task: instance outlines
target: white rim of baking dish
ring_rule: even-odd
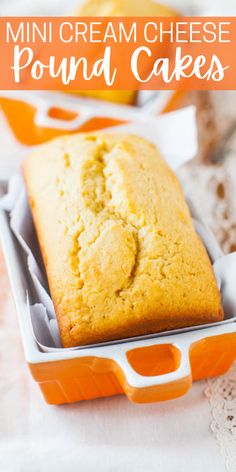
[[[16,242],[9,226],[8,215],[0,209],[0,228],[1,238],[17,312],[26,361],[30,363],[42,363],[93,356],[106,359],[111,359],[119,365],[123,372],[129,385],[138,388],[155,386],[182,379],[191,376],[191,372],[189,360],[189,350],[192,343],[208,337],[229,333],[236,332],[236,324],[233,318],[220,322],[209,327],[204,326],[192,327],[188,331],[174,330],[170,333],[162,333],[125,340],[111,342],[94,347],[82,347],[78,350],[58,349],[53,352],[42,352],[34,338],[28,314],[27,297],[27,282],[23,283],[25,275],[22,270],[17,252]],[[65,109],[78,111],[74,104],[76,98],[79,109],[84,105],[86,111],[88,104],[93,105],[93,112],[92,116],[97,115],[107,116],[117,118],[133,119],[143,121],[150,118],[150,113],[146,114],[144,108],[133,107],[126,105],[118,105],[99,103],[99,100],[85,99],[73,96],[69,106],[70,99],[56,92],[47,96],[47,102],[45,106],[45,93],[32,94],[19,92],[1,93],[3,95],[21,100],[36,106],[38,110],[36,123],[44,126],[59,127],[59,120],[52,120],[47,116],[49,108],[55,106],[63,108],[63,98],[65,102]],[[180,364],[177,370],[159,376],[146,376],[138,374],[128,361],[127,353],[132,349],[164,344],[170,344],[177,348],[181,354]],[[63,120],[63,130],[66,124]],[[86,120],[91,116],[88,113]],[[107,115],[103,110],[107,109]],[[69,122],[71,130],[72,122]]]
[[[50,92],[44,91],[22,91],[0,91],[0,96],[6,98],[18,100],[29,104],[37,108],[35,119],[35,125],[51,128],[56,128],[66,130],[72,130],[81,125],[90,118],[95,116],[119,119],[138,120],[142,121],[158,114],[163,110],[175,91],[157,91],[153,94],[152,99],[147,101],[143,106],[139,106],[115,103],[93,98],[78,96],[80,95],[51,91]],[[51,108],[60,108],[66,111],[71,111],[83,116],[82,118],[78,117],[68,121],[52,118],[47,114]]]
[[[106,359],[110,359],[117,363],[122,370],[129,385],[137,388],[141,388],[161,385],[191,376],[191,370],[189,360],[189,350],[192,343],[213,336],[236,332],[236,323],[232,320],[225,321],[220,323],[216,326],[204,327],[185,332],[174,333],[166,335],[157,335],[148,339],[146,338],[124,342],[112,343],[102,346],[73,350],[62,349],[49,353],[41,352],[34,338],[27,314],[27,298],[26,285],[24,285],[24,279],[25,275],[22,271],[17,253],[16,242],[9,226],[8,216],[4,210],[0,209],[0,233],[4,255],[6,260],[11,285],[16,306],[26,361],[32,364],[59,361],[92,356]],[[156,376],[145,376],[136,372],[128,361],[127,354],[130,350],[157,345],[164,345],[171,344],[179,350],[181,355],[180,364],[177,370],[164,374]]]

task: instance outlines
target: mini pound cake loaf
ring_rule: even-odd
[[[91,17],[95,16],[108,17],[115,17],[113,16],[124,17],[165,17],[176,16],[177,12],[172,8],[164,3],[161,2],[159,3],[154,0],[93,0],[84,0],[75,11],[75,14],[79,16],[86,16]]]
[[[221,320],[223,316],[220,295],[207,253],[195,230],[178,180],[162,158],[154,145],[137,136],[118,134],[85,134],[60,137],[40,147],[24,161],[24,174],[33,216],[46,269],[51,294],[59,324],[62,341],[65,347],[89,344]]]

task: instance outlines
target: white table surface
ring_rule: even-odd
[[[168,472],[199,472],[204,471],[225,472],[225,467],[218,445],[209,427],[211,422],[211,413],[208,400],[204,393],[206,382],[197,382],[185,397],[159,404],[139,405],[132,404],[123,396],[100,399],[62,406],[51,406],[46,404],[36,383],[32,380],[25,362],[18,329],[14,305],[4,275],[1,277],[1,288],[5,287],[5,300],[0,308],[0,468],[1,472],[29,472],[68,471],[127,472],[133,471]]]
[[[127,472],[133,471],[168,472],[206,472],[226,472],[226,466],[217,441],[210,428],[212,420],[210,403],[204,392],[208,383],[204,381],[196,383],[185,397],[164,403],[145,405],[131,404],[126,398],[121,396],[84,402],[65,406],[50,406],[45,403],[40,391],[30,376],[23,354],[14,307],[1,257],[0,278],[1,297],[0,302],[0,472],[46,472],[51,471],[90,472]],[[74,0],[0,0],[0,15],[39,15],[62,14],[70,12],[78,2]],[[177,0],[168,3],[178,5],[205,5],[212,14],[218,13],[233,14],[232,6],[236,3],[228,0],[215,2],[191,1],[182,2]]]

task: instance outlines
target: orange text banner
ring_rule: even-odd
[[[145,89],[218,90],[235,89],[236,77],[236,17],[195,17],[163,18],[159,17],[131,18],[44,17],[1,17],[0,22],[0,90],[48,90],[63,89],[97,90],[120,89],[133,90]]]

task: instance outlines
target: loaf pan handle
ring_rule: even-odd
[[[160,339],[155,342],[148,340],[140,347],[133,349],[129,347],[123,349],[116,358],[116,360],[122,372],[122,378],[119,378],[122,384],[125,393],[129,399],[135,402],[141,403],[166,400],[184,395],[190,389],[192,382],[192,378],[189,354],[190,343],[184,341],[173,344],[167,344],[164,339]],[[155,357],[155,348],[157,354],[160,347],[167,349],[171,349],[175,358],[176,366],[174,370],[152,376],[150,371],[147,376],[142,370],[142,364],[140,360],[142,357],[142,349],[148,349]],[[146,361],[144,365],[149,365]],[[133,367],[136,362],[136,368]],[[135,363],[132,359],[136,359]],[[158,363],[161,365],[161,361]]]
[[[36,125],[51,128],[61,129],[66,131],[70,131],[77,130],[90,118],[90,115],[84,113],[84,117],[78,116],[78,117],[68,121],[57,118],[53,118],[49,116],[49,110],[54,107],[46,104],[41,105],[43,106],[38,107],[34,120]],[[59,107],[65,111],[70,112],[77,111],[74,109],[66,108],[63,106]],[[54,108],[57,108],[56,104]]]

